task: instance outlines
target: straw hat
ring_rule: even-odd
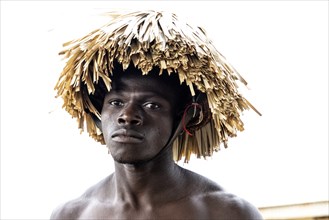
[[[237,80],[246,85],[247,83],[216,49],[202,28],[193,26],[179,19],[175,14],[150,10],[121,14],[113,12],[107,14],[112,18],[109,23],[81,38],[64,44],[64,49],[60,54],[68,60],[55,87],[58,96],[62,97],[64,101],[63,108],[76,119],[82,132],[86,128],[90,136],[105,145],[101,130],[96,125],[93,116],[100,118],[100,113],[90,100],[89,95],[93,95],[98,84],[101,79],[109,92],[111,88],[111,76],[115,62],[120,63],[125,70],[131,65],[141,70],[143,74],[147,74],[155,67],[160,69],[159,76],[164,69],[170,74],[177,74],[181,82],[185,82],[190,89],[192,96],[196,94],[195,88],[205,96],[201,104],[204,112],[209,116],[195,126],[186,127],[189,131],[177,137],[173,144],[173,157],[177,161],[184,157],[186,163],[190,158],[191,154],[196,154],[198,158],[210,156],[219,149],[222,144],[227,147],[228,138],[236,136],[238,131],[244,131],[243,124],[240,118],[241,112],[250,108],[261,115],[237,90]],[[86,85],[87,92],[83,92],[82,85]]]

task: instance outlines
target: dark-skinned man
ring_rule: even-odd
[[[202,176],[182,168],[175,163],[183,158],[187,163],[192,154],[202,157],[210,156],[222,145],[227,146],[228,138],[236,136],[237,131],[243,131],[243,124],[240,118],[240,111],[251,108],[257,111],[237,90],[236,81],[246,82],[215,48],[201,28],[192,26],[178,19],[176,15],[166,12],[143,11],[124,14],[110,14],[113,18],[110,23],[82,38],[68,43],[66,49],[61,53],[68,58],[67,63],[55,88],[64,101],[64,107],[72,116],[77,118],[80,130],[86,128],[91,137],[105,145],[114,159],[115,172],[87,190],[82,196],[59,206],[52,214],[51,219],[263,219],[257,209],[247,201],[222,189],[218,184]]]

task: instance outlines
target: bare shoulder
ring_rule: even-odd
[[[237,196],[226,191],[219,185],[213,181],[207,178],[194,173],[190,173],[193,180],[197,182],[196,188],[200,190],[195,190],[194,199],[194,204],[199,207],[200,212],[202,209],[205,214],[206,212],[207,219],[237,219],[242,220],[246,219],[259,220],[263,219],[258,209],[252,204],[246,200]]]
[[[56,219],[60,220],[59,219],[63,220],[64,219],[78,219],[81,214],[86,206],[87,206],[87,204],[85,200],[81,198],[76,198],[78,199],[75,199],[60,205],[52,212],[50,219],[54,220]]]
[[[89,188],[88,188],[84,194],[77,198],[62,204],[55,208],[52,213],[50,219],[54,220],[57,219],[59,220],[70,219],[70,220],[79,219],[80,217],[93,200],[95,199],[98,193],[102,188],[103,185],[107,178],[106,178]]]
[[[256,207],[252,204],[246,200],[235,195],[222,190],[220,191],[215,191],[208,193],[203,194],[202,200],[209,214],[211,219],[239,219],[241,220],[246,219],[259,220],[263,219],[260,213]]]

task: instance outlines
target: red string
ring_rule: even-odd
[[[182,120],[183,125],[183,129],[188,135],[193,136],[193,134],[189,131],[188,130],[186,127],[185,120],[186,114],[187,116],[187,111],[192,107],[194,106],[194,108],[198,107],[198,108],[202,109],[200,105],[201,104],[196,103],[192,103],[185,108]]]

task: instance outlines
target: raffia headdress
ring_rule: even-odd
[[[100,118],[100,114],[90,100],[87,94],[82,91],[81,86],[85,84],[89,94],[93,94],[98,83],[101,78],[109,91],[111,87],[111,76],[114,62],[117,61],[122,64],[124,70],[132,63],[146,75],[155,67],[160,68],[160,75],[164,69],[170,74],[178,74],[180,81],[186,83],[189,87],[192,95],[195,95],[194,87],[205,94],[211,118],[203,126],[193,130],[191,135],[186,133],[176,138],[173,145],[173,156],[176,161],[180,160],[184,155],[186,163],[190,158],[191,154],[195,154],[199,157],[211,156],[213,152],[218,150],[221,144],[227,147],[228,138],[236,136],[237,131],[243,131],[243,123],[240,118],[240,114],[243,110],[251,108],[260,114],[237,90],[236,80],[247,83],[215,48],[203,29],[199,27],[194,27],[178,19],[176,15],[171,13],[152,11],[141,11],[126,14],[108,13],[113,19],[107,24],[84,37],[64,44],[65,49],[59,53],[67,58],[67,62],[55,87],[58,95],[62,97],[64,101],[63,108],[78,120],[79,128],[82,132],[85,127],[91,137],[104,144],[103,134],[95,123],[90,113]]]

